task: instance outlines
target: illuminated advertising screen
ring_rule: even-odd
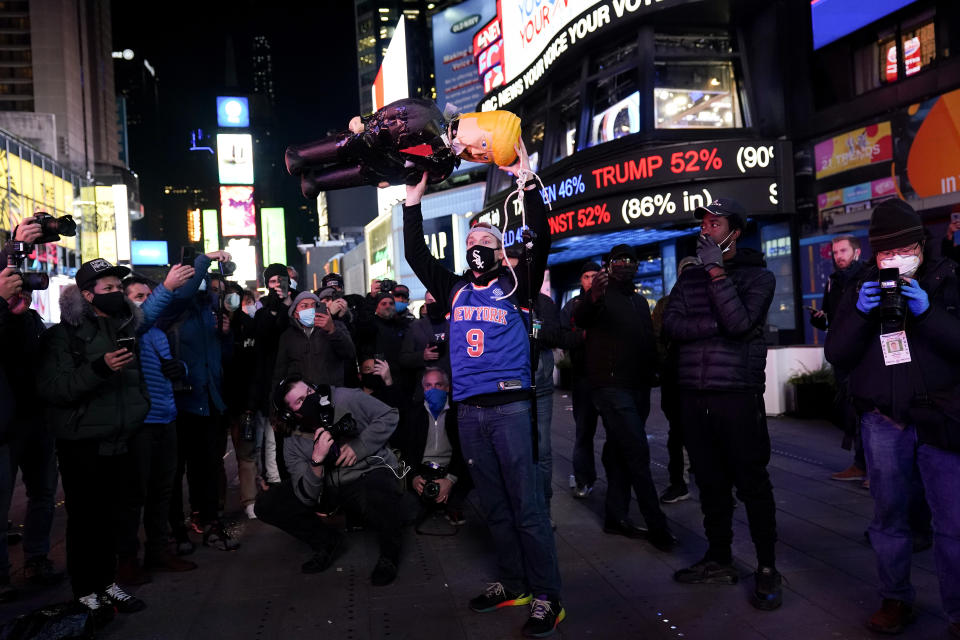
[[[221,96],[216,98],[217,105],[218,125],[221,127],[249,127],[250,122],[249,105],[248,99],[244,97],[227,97]]]
[[[247,186],[220,186],[221,215],[221,232],[224,237],[237,236],[251,236],[256,235],[256,223],[254,194],[253,187]]]
[[[286,264],[286,244],[284,212],[284,208],[262,208],[260,212],[263,264],[267,265],[275,263]]]
[[[112,186],[94,186],[96,206],[96,230],[98,250],[98,256],[113,264],[118,263],[118,254],[116,226],[116,215],[114,193]]]
[[[615,104],[593,117],[591,137],[589,142],[590,146],[610,141],[640,131],[640,105],[639,92],[635,92],[626,98]]]
[[[116,227],[116,236],[118,261],[123,262],[129,262],[131,259],[131,250],[130,246],[131,240],[130,229],[129,208],[127,196],[127,187],[123,184],[116,184],[111,187],[113,193]]]
[[[217,210],[213,209],[206,209],[202,211],[203,243],[203,253],[209,253],[220,249],[220,240],[218,222]],[[217,270],[218,262],[214,261],[211,265],[210,270]]]
[[[838,136],[833,137],[816,144],[814,148],[815,162],[815,175],[818,180],[823,178],[850,170],[893,160],[892,130],[890,121],[886,121],[850,131]]]
[[[818,49],[883,17],[909,4],[915,0],[811,0],[811,12],[813,31],[814,49]]]
[[[257,274],[256,248],[252,238],[231,238],[227,243],[225,249],[231,256],[233,261],[237,267],[235,272],[231,278],[237,281],[256,281]]]
[[[220,184],[241,184],[248,185],[254,183],[252,136],[248,134],[217,134],[217,147],[218,169]]]
[[[202,236],[201,227],[201,214],[200,209],[192,209],[188,211],[187,229],[189,243],[200,242]]]
[[[165,265],[169,263],[168,252],[168,246],[166,241],[141,241],[135,240],[131,242],[131,263],[134,265]]]
[[[432,16],[432,25],[437,101],[441,108],[448,104],[456,105],[461,112],[473,111],[476,105],[488,90],[484,89],[473,54],[473,34],[496,16],[496,0],[467,0]]]
[[[401,17],[398,23],[372,87],[373,109],[376,110],[396,100],[409,97],[406,49],[405,24],[404,18]]]

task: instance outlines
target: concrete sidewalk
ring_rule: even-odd
[[[778,508],[778,567],[785,577],[783,608],[773,612],[758,612],[748,602],[755,559],[742,505],[736,510],[734,554],[745,579],[737,586],[680,585],[672,580],[672,571],[697,561],[706,549],[697,499],[664,506],[680,545],[672,554],[661,553],[646,543],[601,533],[604,482],[599,456],[604,434],[600,428],[595,445],[600,480],[590,498],[575,501],[568,489],[574,428],[569,396],[556,391],[553,423],[554,497],[552,502],[567,618],[557,638],[629,638],[846,639],[878,637],[865,630],[864,621],[878,606],[873,553],[862,536],[872,514],[872,500],[860,484],[831,481],[828,474],[848,466],[853,455],[839,448],[841,433],[829,424],[781,418],[769,420],[774,452],[770,467]],[[192,557],[201,567],[186,574],[162,574],[135,592],[149,604],[145,612],[119,617],[97,637],[129,640],[215,638],[259,640],[328,637],[346,639],[496,639],[517,637],[528,611],[523,607],[486,614],[471,613],[465,604],[494,577],[494,561],[488,534],[475,510],[467,509],[468,523],[453,537],[418,535],[408,528],[399,577],[392,586],[371,588],[368,576],[376,560],[376,542],[369,532],[350,534],[348,550],[325,574],[301,575],[299,565],[311,555],[304,545],[270,526],[239,519],[234,486],[230,502],[242,548],[230,553],[200,547]],[[930,550],[914,556],[913,582],[918,592],[919,618],[903,637],[948,639]],[[666,422],[656,407],[648,424],[655,481],[661,491],[666,485]],[[26,599],[0,609],[2,619],[47,603],[70,598],[67,586],[52,591],[28,593]],[[55,563],[63,565],[64,513],[60,506],[55,523]],[[22,516],[25,497],[19,486],[12,512],[16,523]],[[17,569],[22,563],[18,546],[10,551]],[[444,533],[444,522],[432,521],[425,526]]]

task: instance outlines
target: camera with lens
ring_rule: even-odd
[[[77,224],[70,215],[66,215],[56,218],[46,212],[37,212],[33,217],[39,221],[43,235],[35,242],[39,244],[47,243],[59,241],[62,236],[76,236]]]
[[[332,421],[332,413],[325,412],[320,414],[320,426],[328,432],[335,441],[342,441],[354,438],[359,434],[359,429],[356,421],[349,412],[335,422]]]
[[[9,244],[9,252],[7,258],[7,267],[11,268],[22,276],[22,291],[29,291],[46,290],[49,286],[49,279],[48,274],[41,272],[26,272],[22,270],[25,261],[28,253],[28,249],[29,245],[20,241],[11,241]]]
[[[421,497],[425,502],[435,502],[440,493],[440,486],[437,481],[446,477],[447,473],[446,467],[433,462],[426,461],[421,463],[419,474],[425,482]]]
[[[221,261],[219,265],[219,269],[224,277],[229,277],[233,275],[237,269],[237,265],[232,261]]]
[[[386,293],[391,294],[393,290],[397,285],[396,281],[388,279],[384,279],[380,281],[379,289],[380,293]]]
[[[903,328],[906,312],[907,302],[901,291],[903,281],[897,268],[889,268],[879,270],[880,302],[879,306],[881,322],[885,332],[897,331]]]

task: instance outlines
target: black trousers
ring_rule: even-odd
[[[136,558],[139,546],[139,532],[141,512],[145,535],[145,555],[154,558],[162,556],[167,544],[169,531],[168,523],[173,485],[177,467],[177,443],[176,423],[146,423],[129,442],[128,446],[137,478],[132,482],[129,501],[125,506],[125,527],[118,540],[118,554],[121,559]]]
[[[650,411],[650,389],[646,387],[635,389],[605,387],[595,389],[593,395],[594,401],[602,417],[607,436],[602,455],[608,485],[605,506],[606,518],[620,520],[627,518],[632,488],[636,496],[639,508],[648,528],[652,530],[664,530],[667,526],[665,516],[660,507],[659,500],[650,469],[650,453],[644,425]]]
[[[769,462],[771,449],[762,394],[745,392],[722,392],[682,390],[680,406],[686,444],[700,495],[705,533],[709,543],[708,557],[721,562],[729,562],[731,558],[733,505],[732,490],[736,486],[738,498],[745,506],[752,537],[760,565],[773,566],[775,557],[776,523],[773,489],[766,467]]]
[[[349,514],[359,517],[378,532],[380,554],[397,563],[399,559],[402,520],[401,505],[402,492],[398,481],[390,470],[379,468],[370,471],[359,479],[346,485],[336,486],[326,483],[322,502],[323,508],[341,507]],[[284,531],[307,544],[316,552],[324,549],[338,538],[337,531],[326,525],[316,513],[320,506],[311,507],[304,504],[295,495],[291,479],[286,479],[278,486],[273,487],[256,498],[255,513],[260,520]]]
[[[98,454],[99,440],[66,441],[57,440],[57,452],[67,515],[66,547],[67,557],[67,569],[71,579],[74,596],[79,597],[104,590],[115,581],[118,536],[123,531],[127,513],[125,506],[131,502],[130,490],[137,480],[132,457],[129,453],[115,456],[104,456]]]
[[[664,382],[661,387],[661,408],[668,421],[668,436],[667,440],[668,458],[668,472],[671,485],[686,486],[684,478],[684,448],[683,425],[680,416],[680,395],[678,387],[672,383]]]
[[[573,455],[573,465],[575,480],[579,486],[593,485],[597,478],[594,451],[594,442],[599,414],[594,404],[591,388],[585,377],[576,377],[572,384],[571,396],[575,423],[575,439]]]
[[[198,512],[200,521],[205,524],[216,521],[219,501],[219,476],[226,434],[226,428],[222,415],[200,416],[183,412],[178,416],[176,430],[178,458],[170,504],[169,517],[171,526],[175,532],[184,528],[183,497],[183,477],[186,472],[192,512]]]

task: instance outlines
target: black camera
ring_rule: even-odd
[[[448,342],[446,334],[434,334],[434,339],[428,343],[428,347],[435,348],[438,356],[442,358],[446,356],[448,351]]]
[[[76,236],[77,225],[70,215],[65,215],[59,218],[55,218],[47,212],[37,212],[34,216],[39,222],[43,235],[35,242],[39,244],[59,241],[61,236]]]
[[[221,261],[219,267],[221,272],[224,277],[228,277],[232,276],[235,272],[237,267],[233,261]]]
[[[446,477],[447,473],[446,467],[430,461],[421,463],[419,474],[425,482],[421,497],[425,502],[435,502],[440,493],[440,487],[437,481]]]
[[[392,294],[393,290],[397,285],[396,281],[388,279],[384,279],[380,281],[379,289],[380,293],[385,293]]]
[[[22,268],[27,256],[29,245],[23,242],[17,241],[10,241],[10,248],[7,259],[7,267],[14,269],[14,271],[20,274],[23,282],[22,287],[22,291],[29,291],[46,290],[49,286],[49,279],[48,274],[41,272],[24,272]]]
[[[889,268],[879,270],[880,302],[879,306],[881,322],[885,331],[896,331],[902,329],[906,314],[906,300],[903,296],[901,288],[903,281],[897,268]]]
[[[330,419],[326,417],[326,414],[321,414],[321,425],[331,436],[336,441],[342,441],[352,439],[358,436],[359,432],[359,428],[356,421],[351,414],[347,413],[334,423],[328,424]]]

